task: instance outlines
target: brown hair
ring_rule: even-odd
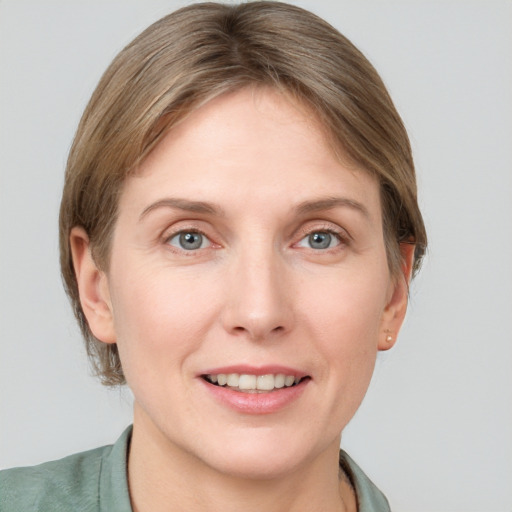
[[[125,180],[169,129],[195,108],[220,94],[250,85],[270,86],[286,92],[311,108],[325,127],[335,148],[340,148],[380,181],[386,246],[390,271],[397,276],[400,271],[400,243],[415,243],[414,271],[418,270],[426,245],[426,233],[417,202],[415,171],[407,133],[382,81],[370,63],[347,39],[326,22],[309,12],[295,6],[273,1],[257,1],[236,5],[209,3],[194,4],[179,10],[154,23],[118,54],[101,79],[81,119],[68,159],[60,215],[60,252],[63,280],[85,339],[87,350],[96,372],[107,385],[125,383],[116,345],[102,343],[92,335],[81,307],[69,243],[70,230],[75,226],[82,226],[89,236],[92,253],[99,267],[107,271],[111,236],[116,219],[118,200]]]

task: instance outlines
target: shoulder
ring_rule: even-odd
[[[123,472],[122,481],[126,480],[125,461],[118,456],[113,461],[113,454],[118,446],[123,453],[123,446],[127,446],[126,431],[115,445],[111,445],[72,455],[59,460],[45,463],[36,466],[16,468],[0,471],[0,512],[58,512],[62,511],[87,512],[93,512],[100,511],[100,500],[102,492],[102,481],[111,480],[113,472]]]
[[[49,462],[32,467],[14,468],[0,472],[0,512],[21,511],[39,511],[55,509],[85,511],[96,510],[98,483],[102,459],[111,447],[103,447],[97,449],[73,455],[57,461]]]
[[[348,475],[356,494],[358,505],[358,512],[390,512],[389,503],[384,495],[375,485],[347,453],[340,449],[340,468]]]

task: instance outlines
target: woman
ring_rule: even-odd
[[[135,397],[133,424],[115,444],[37,467],[4,471],[0,481],[3,510],[231,510],[388,510],[384,497],[345,452],[339,453],[340,434],[357,409],[369,384],[377,351],[392,348],[405,315],[409,278],[419,267],[427,242],[416,198],[416,185],[410,147],[404,127],[377,73],[355,47],[325,22],[299,8],[275,2],[256,2],[237,6],[198,4],[179,10],[151,26],[118,55],[101,80],[81,120],[68,161],[60,218],[61,262],[65,283],[98,375],[108,385],[128,383]]]

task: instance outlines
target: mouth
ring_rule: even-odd
[[[291,388],[310,378],[309,376],[299,377],[299,376],[283,374],[283,373],[259,375],[249,374],[227,373],[221,373],[217,374],[206,374],[200,376],[208,383],[218,387],[222,387],[243,393],[268,393],[277,391],[284,388]]]

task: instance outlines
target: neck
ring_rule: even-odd
[[[128,464],[128,472],[130,495],[134,512],[165,512],[178,510],[218,512],[234,512],[243,507],[244,512],[295,512],[307,510],[320,510],[328,512],[335,512],[355,510],[355,498],[347,482],[339,479],[338,450],[339,440],[313,460],[305,462],[303,466],[283,475],[267,478],[251,478],[220,472],[206,464],[195,456],[172,443],[136,406],[136,411]]]

